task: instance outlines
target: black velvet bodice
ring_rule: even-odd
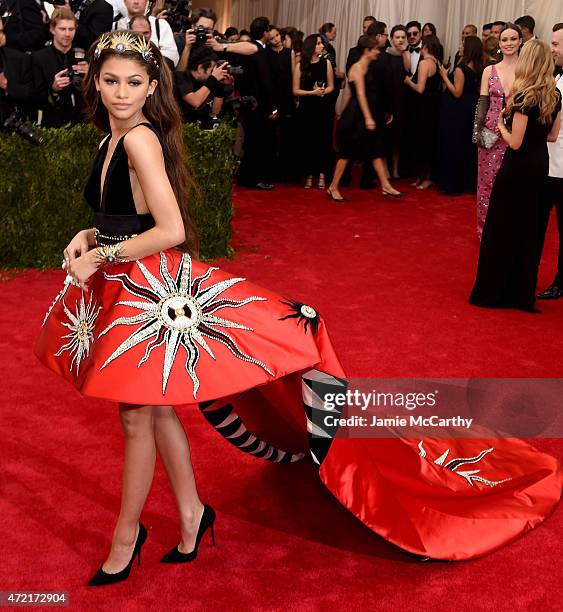
[[[110,140],[109,135],[104,141],[99,149],[92,166],[91,172],[84,189],[84,195],[87,202],[95,213],[95,225],[98,232],[98,243],[103,244],[109,244],[120,241],[154,227],[154,219],[150,213],[139,214],[136,210],[129,175],[128,157],[124,145],[125,133],[118,141],[108,165],[103,190],[101,186],[101,175]],[[159,137],[153,126],[148,123],[141,123],[151,129]]]

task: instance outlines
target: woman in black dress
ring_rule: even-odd
[[[434,36],[427,36],[422,39],[422,58],[419,63],[417,71],[414,77],[406,76],[405,81],[406,85],[419,94],[413,110],[415,124],[418,131],[414,136],[421,145],[423,150],[419,151],[415,165],[415,171],[416,179],[413,185],[420,189],[426,189],[432,186],[437,154],[437,137],[441,88],[442,82],[438,68],[439,62],[437,58],[440,53],[440,41]]]
[[[338,157],[332,182],[327,191],[327,195],[334,201],[345,201],[339,191],[339,184],[349,159],[371,159],[381,185],[383,195],[398,197],[402,194],[393,188],[389,181],[383,159],[385,154],[384,131],[385,117],[384,108],[379,108],[376,102],[379,98],[373,72],[368,70],[370,63],[378,57],[380,51],[375,37],[364,35],[358,40],[358,48],[361,54],[359,61],[352,65],[348,73],[349,89],[349,99],[343,111],[337,128],[336,137]]]
[[[300,60],[295,68],[293,76],[293,93],[299,100],[297,112],[298,124],[303,142],[307,143],[307,153],[302,162],[306,176],[305,189],[311,189],[314,176],[318,176],[318,185],[320,190],[325,188],[325,177],[330,163],[332,147],[332,114],[329,96],[334,90],[334,76],[332,67],[329,61],[323,56],[324,47],[319,34],[314,34],[304,38]]]
[[[469,299],[470,303],[481,307],[516,308],[531,312],[538,312],[534,307],[539,259],[539,209],[541,189],[548,175],[549,161],[546,141],[556,141],[560,126],[561,99],[553,77],[553,63],[548,45],[540,40],[531,40],[523,47],[516,67],[513,94],[507,107],[499,119],[498,128],[501,137],[506,141],[508,148],[494,184],[482,237],[476,281]]]
[[[477,151],[472,142],[472,136],[475,108],[479,94],[481,74],[483,69],[483,45],[478,37],[468,36],[462,44],[462,57],[460,63],[454,68],[451,78],[444,66],[439,67],[439,71],[446,87],[441,103],[439,131],[439,154],[437,186],[440,191],[452,194],[476,190],[477,178]]]

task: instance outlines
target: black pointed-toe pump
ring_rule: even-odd
[[[213,545],[215,546],[214,525],[216,514],[214,510],[211,506],[204,504],[204,509],[196,537],[194,549],[188,553],[183,553],[179,551],[177,546],[164,555],[161,560],[161,563],[184,563],[193,561],[196,559],[200,542],[208,527],[210,531]]]
[[[140,566],[141,549],[147,538],[148,534],[146,529],[142,523],[139,523],[139,531],[132,555],[128,564],[122,571],[115,573],[107,573],[100,567],[94,576],[88,581],[88,586],[102,586],[117,583],[126,580],[129,576],[134,559],[137,557],[138,563]]]

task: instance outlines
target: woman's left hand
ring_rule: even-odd
[[[98,264],[96,260],[97,249],[93,249],[70,261],[66,267],[67,272],[81,288],[87,290],[87,280],[98,270]]]
[[[503,114],[504,113],[501,113],[497,121],[497,130],[496,130],[499,135],[501,135],[502,131],[502,129],[505,129],[506,127],[504,123]]]
[[[448,71],[444,66],[440,64],[438,67],[440,74],[443,79],[448,78]]]

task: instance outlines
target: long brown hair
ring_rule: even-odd
[[[559,96],[553,75],[553,61],[549,47],[545,42],[538,40],[530,40],[522,48],[515,70],[515,78],[512,90],[512,95],[505,112],[508,116],[517,111],[537,106],[539,110],[539,122],[543,124],[549,124],[552,120],[558,102]]]
[[[90,48],[88,55],[89,69],[83,83],[83,97],[88,114],[94,125],[104,132],[110,132],[110,124],[108,111],[103,104],[96,87],[94,78],[99,76],[103,64],[109,57],[118,57],[132,60],[144,68],[148,75],[150,81],[155,80],[159,83],[152,95],[148,96],[143,108],[143,113],[159,134],[163,152],[166,172],[180,209],[184,225],[186,241],[178,248],[197,256],[199,248],[199,238],[191,210],[187,187],[196,185],[188,172],[185,161],[185,150],[181,130],[181,115],[173,93],[172,75],[157,46],[151,42],[150,51],[155,61],[147,60],[137,51],[128,49],[120,51],[105,47],[100,53],[95,53],[99,37]],[[127,35],[141,41],[142,34],[132,31],[127,31]],[[124,31],[118,30],[104,36],[122,36]]]

